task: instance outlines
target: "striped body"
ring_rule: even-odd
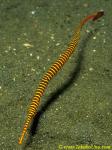
[[[38,106],[40,102],[40,98],[41,98],[48,84],[48,83],[56,74],[63,66],[69,58],[72,53],[73,53],[74,49],[74,48],[78,43],[80,35],[80,32],[77,32],[77,34],[73,40],[73,42],[71,42],[69,47],[68,48],[59,58],[49,69],[42,79],[39,85],[37,91],[36,89],[35,95],[32,100],[29,110],[29,118],[31,118],[31,116],[35,116],[34,115]]]
[[[40,103],[40,99],[42,96],[45,90],[46,89],[49,82],[63,66],[67,61],[73,52],[74,52],[75,48],[77,45],[79,41],[80,37],[80,33],[82,26],[90,19],[94,19],[94,17],[96,21],[96,19],[99,14],[99,13],[94,13],[93,15],[89,16],[88,16],[83,20],[81,22],[77,28],[75,34],[74,34],[72,39],[66,51],[64,52],[63,53],[57,60],[49,69],[45,75],[43,77],[37,89],[33,98],[32,97],[32,101],[28,111],[28,113],[26,121],[24,125],[21,137],[19,138],[19,142],[17,143],[22,144],[23,139],[27,129],[29,125],[32,120],[32,119],[35,115],[38,107]],[[100,18],[103,14],[102,15],[100,14]]]

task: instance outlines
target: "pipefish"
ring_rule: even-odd
[[[104,11],[99,11],[95,13],[93,13],[93,14],[86,17],[80,22],[76,29],[76,31],[75,31],[71,40],[68,47],[54,63],[48,70],[43,77],[39,84],[38,88],[36,90],[31,102],[30,106],[28,110],[28,112],[25,123],[24,124],[22,132],[18,142],[20,144],[22,144],[24,136],[29,126],[37,111],[37,109],[40,103],[40,99],[42,96],[45,90],[46,89],[49,82],[63,66],[67,61],[71,55],[74,51],[79,42],[80,36],[80,32],[84,24],[88,22],[88,21],[92,19],[94,21],[95,21],[104,15]]]

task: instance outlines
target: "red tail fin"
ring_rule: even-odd
[[[104,11],[98,11],[100,12],[96,12],[98,13],[94,16],[93,21],[95,21],[104,15]]]
[[[81,28],[88,20],[93,19],[91,20],[95,21],[104,15],[104,11],[100,11],[98,12],[97,12],[91,15],[86,17],[86,18],[81,21]]]

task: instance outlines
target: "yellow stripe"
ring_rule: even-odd
[[[54,76],[54,72],[53,74],[52,70],[49,69],[48,72],[51,76],[52,78]]]
[[[52,77],[47,71],[46,76],[48,79],[49,81]]]
[[[67,58],[65,56],[61,56],[61,59],[65,60],[63,61],[66,62]]]
[[[66,61],[69,57],[70,56],[66,53],[65,53],[61,55],[61,57],[65,57],[66,59]]]
[[[36,91],[37,96],[36,94],[37,97],[38,95],[41,96],[42,96],[42,92],[40,90],[39,92],[39,88],[38,91]]]
[[[62,60],[58,59],[57,62],[59,62],[61,67],[62,67],[64,63],[63,62]]]
[[[40,82],[39,85],[40,86],[44,87],[44,89],[47,83],[45,82]]]
[[[33,101],[32,104],[33,105],[35,105],[37,107],[39,103]]]
[[[46,81],[47,84],[49,80],[50,80],[47,75],[48,74],[45,74],[42,80],[42,81]]]
[[[46,82],[44,83],[48,84],[48,80],[46,76],[46,74],[45,74],[42,80],[40,81],[42,82]]]
[[[53,75],[55,75],[57,71],[56,70],[55,68],[51,67],[50,69],[53,73]]]
[[[57,70],[60,70],[60,67],[58,62],[57,62],[52,65],[55,66],[59,69]]]
[[[37,100],[38,99],[40,99],[40,94],[39,96],[37,92],[37,95],[35,91],[35,96],[32,98]]]
[[[58,70],[59,70],[55,64],[52,65],[54,66],[50,67],[56,71],[54,72],[58,72]]]
[[[42,92],[43,92],[45,88],[41,86],[40,86],[38,90]]]

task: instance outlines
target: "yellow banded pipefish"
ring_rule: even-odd
[[[93,14],[86,17],[82,20],[76,29],[68,47],[57,60],[48,70],[46,74],[45,74],[40,82],[38,87],[36,91],[35,92],[34,97],[32,99],[30,107],[29,107],[27,116],[26,121],[23,127],[22,133],[19,139],[18,143],[21,144],[22,144],[24,136],[32,120],[36,113],[38,107],[40,103],[40,99],[42,96],[45,90],[46,89],[49,82],[63,66],[67,61],[71,55],[74,51],[79,41],[80,37],[80,33],[81,29],[85,23],[92,19],[94,21],[98,19],[99,18],[104,15],[104,12],[102,11],[98,11],[100,12],[93,13]]]

